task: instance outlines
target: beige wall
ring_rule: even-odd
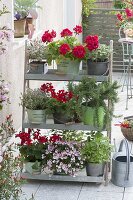
[[[11,104],[4,109],[1,113],[0,115],[4,120],[5,115],[8,114],[12,113],[13,117],[14,123],[16,130],[21,126],[22,112],[22,108],[19,106],[20,100],[19,98],[21,93],[23,92],[23,88],[24,66],[24,43],[20,42],[15,46],[14,47],[14,42],[12,42],[9,48],[9,53],[8,51],[7,55],[0,56],[0,72],[2,72],[4,78],[11,83],[10,90],[10,94]],[[42,10],[38,10],[40,20],[37,21],[39,29],[43,30],[49,30],[53,29],[57,31],[59,33],[62,29],[64,25],[63,23],[64,21],[64,15],[63,4],[64,0],[39,0],[40,3],[43,8]],[[8,6],[11,13],[7,14],[2,17],[0,17],[0,26],[2,25],[9,24],[13,27],[13,11],[12,7],[13,3],[12,4],[13,0],[3,0],[4,3]],[[81,7],[81,0],[76,0],[76,4],[77,8],[76,17],[77,22],[81,21],[80,20],[80,16],[79,18]]]

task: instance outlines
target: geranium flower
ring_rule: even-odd
[[[65,55],[71,50],[70,46],[67,44],[62,44],[59,48],[59,50],[60,54]]]
[[[126,7],[125,11],[127,18],[132,18],[133,16],[133,11],[131,9],[127,8]]]
[[[61,37],[72,36],[73,33],[67,28],[66,29],[62,29],[64,30],[60,33],[61,35]]]
[[[99,46],[99,40],[98,35],[90,35],[86,37],[85,40],[86,45],[89,51],[90,50],[91,51],[97,49]]]
[[[52,32],[49,32],[49,29],[47,32],[46,30],[42,36],[42,40],[44,43],[47,42],[52,42],[53,40],[54,37],[55,39],[56,35],[56,33],[53,29]]]
[[[84,46],[80,45],[79,46],[75,46],[72,51],[72,53],[74,56],[74,57],[82,59],[82,57],[83,59],[86,53]]]
[[[123,20],[123,18],[122,14],[118,13],[117,15],[117,19],[121,21]]]
[[[73,29],[76,34],[78,34],[82,33],[82,27],[80,25],[76,25],[75,29],[74,27]]]

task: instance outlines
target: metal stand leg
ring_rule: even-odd
[[[132,78],[131,75],[131,44],[129,44],[129,65],[127,71],[127,92],[126,105],[126,109],[128,109],[128,99],[131,98],[132,98],[132,92],[131,79]],[[129,95],[129,91],[130,89],[130,93]]]

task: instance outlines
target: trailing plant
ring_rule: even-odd
[[[90,12],[90,8],[91,9],[95,7],[95,4],[96,0],[82,0],[82,15],[89,16]]]
[[[109,160],[111,151],[112,149],[112,145],[111,145],[108,137],[103,135],[101,132],[93,132],[93,131],[89,133],[87,140],[83,145],[81,151],[81,153],[87,164],[88,163],[101,163],[105,162]]]

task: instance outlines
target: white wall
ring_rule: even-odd
[[[14,123],[16,130],[21,126],[22,112],[22,108],[19,106],[20,100],[19,98],[21,93],[23,92],[23,88],[24,68],[24,58],[25,54],[24,49],[24,43],[21,45],[16,46],[14,50],[13,47],[14,43],[12,42],[10,46],[8,54],[3,56],[0,56],[0,70],[3,74],[3,76],[6,80],[11,82],[10,94],[11,104],[5,108],[1,114],[1,118],[5,119],[4,118],[6,114],[8,114],[12,113],[13,117]],[[81,9],[81,0],[39,0],[40,5],[44,8],[42,10],[38,9],[40,20],[37,21],[39,29],[43,30],[44,31],[49,29],[50,30],[55,29],[59,34],[63,28],[67,28],[65,26],[72,28],[77,24],[79,24],[81,19],[80,17]],[[11,13],[7,14],[2,17],[0,17],[0,26],[9,23],[13,28],[13,7],[12,9],[13,4],[13,0],[3,0],[4,3],[8,6]],[[67,2],[67,6],[66,8],[66,4]],[[65,3],[63,2],[66,1]]]

